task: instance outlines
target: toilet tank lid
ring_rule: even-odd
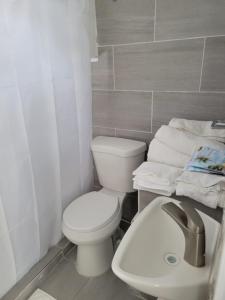
[[[107,153],[123,157],[130,157],[135,156],[146,151],[146,143],[138,141],[127,139],[115,137],[97,136],[99,137],[94,138],[91,144],[91,148],[93,152],[98,152]]]

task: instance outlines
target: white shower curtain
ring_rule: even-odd
[[[92,182],[92,165],[90,151],[91,129],[91,98],[89,45],[87,32],[88,0],[0,0],[0,297],[18,280],[48,251],[49,247],[58,242],[61,237],[61,218],[63,209],[76,197],[90,189]]]

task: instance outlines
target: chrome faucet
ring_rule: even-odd
[[[187,203],[180,203],[181,208],[176,205],[172,202],[168,202],[160,207],[169,215],[173,218],[175,222],[179,225],[183,232],[185,237],[185,247],[184,260],[190,264],[196,267],[201,267],[205,265],[205,230],[203,221],[198,212],[194,208],[194,207]]]

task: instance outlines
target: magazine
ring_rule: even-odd
[[[193,153],[193,154],[190,161],[188,163],[185,168],[185,170],[197,172],[200,172],[213,174],[225,176],[225,149],[223,150],[217,150],[209,147],[203,146]]]

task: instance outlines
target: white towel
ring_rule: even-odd
[[[225,177],[216,175],[202,173],[185,171],[177,178],[176,195],[182,195],[187,196],[210,207],[215,208],[219,205],[221,206],[225,201]]]
[[[134,186],[134,189],[147,191],[158,194],[166,196],[171,196],[175,191],[175,185],[165,188],[165,186],[156,185],[151,187],[152,188],[146,187],[146,185],[142,181],[136,180],[138,181],[134,181],[133,188]]]
[[[169,126],[164,125],[160,127],[160,128],[155,135],[155,138],[164,143],[169,147],[174,150],[183,154],[191,156],[193,152],[194,151],[201,146],[208,146],[218,150],[223,150],[225,149],[225,145],[222,143],[215,141],[202,137],[197,136],[189,132],[180,130]]]
[[[153,162],[143,162],[132,174],[139,178],[142,178],[147,181],[151,184],[162,185],[169,186],[173,184],[173,186],[178,176],[182,174],[182,169],[173,167],[174,166],[169,166],[164,164]]]
[[[180,168],[185,168],[183,167],[187,164],[191,157],[190,155],[186,155],[178,152],[174,150],[169,147],[164,143],[161,142],[156,139],[153,139],[150,144],[149,146],[148,155],[148,161],[158,162],[161,163]]]
[[[169,126],[172,127],[190,132],[198,136],[206,137],[206,138],[219,141],[225,143],[225,129],[215,129],[211,128],[212,121],[200,121],[192,120],[180,119],[174,118],[169,122]]]
[[[177,186],[176,187],[176,195],[181,196],[181,195],[189,197],[207,206],[212,208],[216,208],[218,205],[223,206],[223,205],[225,201],[225,191],[213,191],[209,189],[194,185],[182,182],[178,182]]]
[[[220,191],[225,190],[225,176],[221,176],[213,174],[202,173],[196,172],[184,171],[177,179],[176,181],[178,182],[182,182],[198,186],[202,188],[210,189],[212,191]]]
[[[181,174],[182,170],[174,167],[159,163],[153,162],[144,162],[140,167],[133,172],[135,176],[133,180],[134,180],[134,188],[149,191],[167,196],[169,196],[175,192],[175,182],[177,177]]]

